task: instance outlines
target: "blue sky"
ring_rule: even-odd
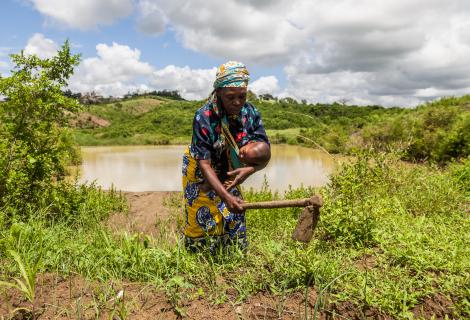
[[[69,85],[76,91],[95,91],[104,95],[121,95],[131,90],[178,89],[187,99],[201,99],[210,91],[216,66],[230,59],[244,61],[252,74],[251,89],[257,93],[271,93],[278,96],[289,96],[314,102],[331,102],[346,99],[349,103],[411,106],[446,95],[462,95],[470,92],[470,2],[461,0],[450,0],[445,3],[437,0],[383,1],[364,0],[360,2],[349,0],[334,2],[323,0],[227,0],[223,2],[212,0],[75,0],[2,0],[0,6],[0,72],[6,75],[10,66],[6,54],[25,49],[26,53],[50,56],[67,37],[76,52],[82,53],[82,61]],[[420,19],[416,19],[415,12],[420,12]]]

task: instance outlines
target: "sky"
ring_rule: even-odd
[[[67,38],[71,42],[73,53],[81,53],[81,61],[69,83],[70,90],[77,92],[96,92],[102,95],[121,96],[131,91],[178,90],[185,99],[201,100],[211,92],[217,66],[229,60],[238,60],[246,64],[251,75],[249,88],[257,94],[269,93],[279,97],[289,97],[314,103],[330,103],[338,101],[361,105],[376,104],[387,106],[412,106],[444,96],[470,94],[470,1],[466,0],[231,0],[73,0],[0,0],[0,74],[7,76],[12,67],[8,55],[25,49],[25,54],[35,54],[44,58],[52,56]]]

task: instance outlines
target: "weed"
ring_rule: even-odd
[[[35,319],[36,286],[36,276],[41,259],[41,255],[40,254],[35,262],[31,265],[25,260],[21,258],[19,254],[15,251],[9,250],[8,253],[13,259],[15,261],[20,272],[20,278],[14,278],[15,283],[8,282],[4,281],[0,281],[0,286],[2,286],[14,288],[20,292],[31,304],[32,308],[29,310],[26,308],[17,308],[12,312],[14,313],[20,310],[30,311],[32,315]]]
[[[191,284],[185,281],[184,277],[180,276],[175,276],[169,279],[165,287],[165,291],[169,299],[169,300],[177,314],[182,317],[186,316],[186,311],[183,304],[185,296],[185,289],[189,289],[193,287]]]

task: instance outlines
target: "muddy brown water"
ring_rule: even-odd
[[[119,190],[136,192],[147,191],[181,191],[181,173],[182,155],[186,146],[108,146],[106,147],[82,147],[83,162],[80,171],[80,182],[89,182],[93,181],[107,190],[112,186]],[[320,150],[288,145],[272,145],[272,158],[268,166],[263,170],[256,173],[244,182],[243,187],[258,189],[262,187],[265,177],[270,189],[282,192],[288,189],[290,184],[294,188],[302,185],[319,187],[326,184],[329,180],[329,176],[335,168],[335,162],[331,156]]]

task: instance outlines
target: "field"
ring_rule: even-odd
[[[348,154],[327,186],[318,189],[306,188],[292,189],[284,194],[274,194],[267,185],[260,191],[244,190],[245,200],[252,201],[308,197],[313,193],[321,194],[325,202],[314,238],[307,246],[290,239],[301,209],[251,210],[247,212],[249,247],[246,253],[230,247],[213,254],[209,252],[189,253],[181,243],[180,232],[182,225],[182,195],[178,193],[122,193],[118,190],[102,190],[94,185],[80,185],[68,176],[67,166],[80,161],[76,141],[83,145],[188,143],[193,113],[201,103],[146,96],[84,107],[64,95],[61,89],[78,61],[66,43],[56,57],[47,61],[32,57],[16,56],[17,70],[9,78],[0,78],[0,95],[10,98],[0,103],[0,236],[0,319],[44,319],[65,318],[88,319],[208,318],[249,319],[470,319],[470,135],[469,96],[444,99],[412,109],[301,104],[294,101],[257,102],[267,129],[275,143],[290,143],[319,147],[330,153]]]
[[[155,312],[156,304],[165,317],[187,316],[201,319],[207,316],[227,315],[266,318],[322,318],[338,314],[336,318],[427,318],[431,315],[463,318],[469,315],[470,234],[466,232],[470,226],[468,184],[462,184],[469,175],[468,164],[452,166],[446,170],[424,165],[417,166],[404,164],[391,156],[377,155],[362,155],[357,160],[343,166],[328,186],[319,190],[304,189],[292,190],[285,194],[285,198],[305,197],[314,192],[320,192],[325,200],[321,221],[312,243],[307,246],[294,242],[290,237],[300,209],[253,210],[247,213],[250,247],[246,254],[237,251],[213,256],[208,253],[190,254],[182,247],[178,235],[178,228],[181,224],[181,197],[180,193],[166,194],[154,217],[154,234],[122,222],[126,213],[114,214],[110,223],[105,223],[109,212],[124,211],[123,195],[98,192],[81,199],[81,210],[72,222],[48,223],[40,217],[45,212],[33,212],[27,222],[15,223],[2,232],[2,251],[10,258],[2,259],[1,270],[4,275],[15,276],[36,290],[34,312],[55,316],[96,318],[103,315],[134,318]],[[0,310],[4,316],[19,306],[34,309],[25,291],[4,290],[3,296],[7,301]],[[280,197],[266,189],[259,192],[246,191],[246,198],[251,201],[267,200]],[[131,204],[128,220],[137,214],[141,195],[127,196]],[[99,207],[110,200],[114,206],[112,210]],[[21,263],[25,268],[27,277],[21,275]],[[94,213],[87,212],[90,207],[97,208]],[[147,227],[148,219],[139,223]],[[116,298],[122,290],[124,296]]]

